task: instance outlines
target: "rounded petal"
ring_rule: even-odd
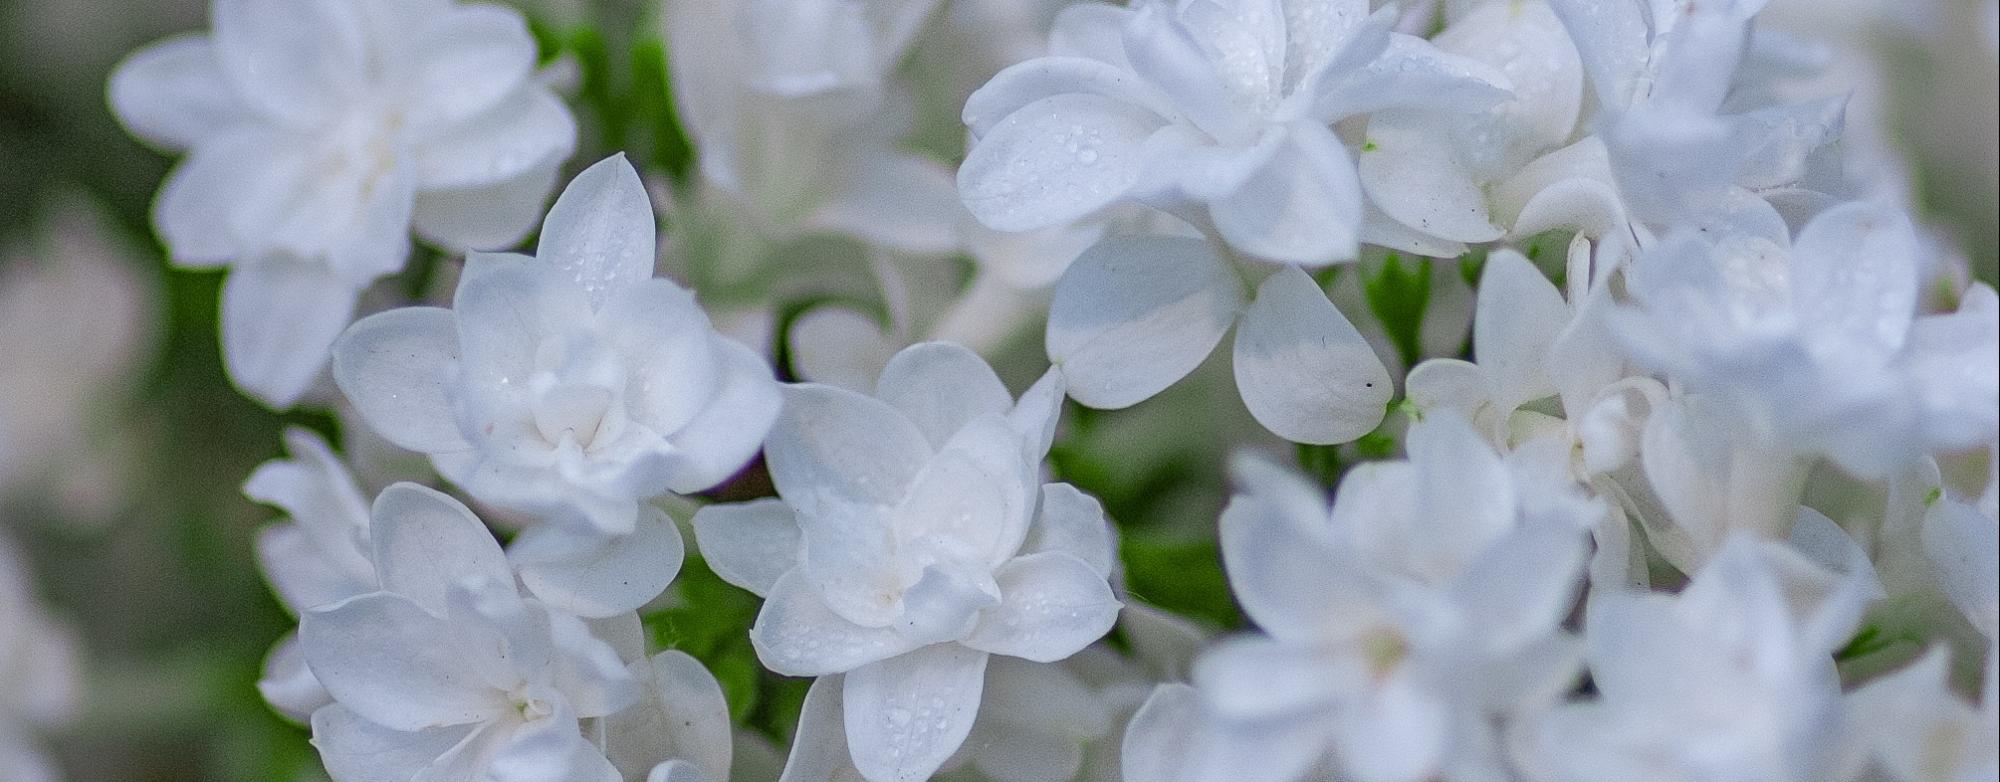
[[[983,137],[1011,116],[1036,102],[1053,97],[1072,94],[1093,95],[1125,103],[1144,105],[1149,99],[1145,89],[1129,71],[1107,62],[1082,56],[1057,55],[1024,61],[1003,69],[968,97],[960,117],[975,138]]]
[[[1084,562],[1106,579],[1110,578],[1117,563],[1117,546],[1114,532],[1098,500],[1067,483],[1045,483],[1041,489],[1039,511],[1022,550],[1024,554],[1050,551],[1067,553]]]
[[[769,596],[780,577],[798,565],[801,539],[798,523],[792,509],[780,499],[767,498],[743,503],[706,506],[697,511],[692,521],[698,548],[707,566],[724,580],[761,596]]]
[[[296,633],[287,635],[274,645],[266,657],[257,688],[268,704],[285,716],[303,722],[309,720],[315,711],[332,703],[332,699],[314,676],[308,667]]]
[[[779,782],[864,782],[860,772],[855,768],[848,745],[844,716],[844,678],[840,676],[823,676],[813,681],[801,706],[799,723]]]
[[[532,167],[515,176],[491,184],[459,188],[418,190],[414,198],[411,229],[430,242],[455,250],[494,251],[515,246],[532,231],[543,214],[543,205],[551,192],[560,168],[560,160]]]
[[[474,683],[455,640],[461,629],[400,595],[380,591],[306,613],[301,620],[300,636],[311,671],[340,705],[381,726],[405,732],[488,721],[514,711],[503,692]]]
[[[1832,332],[1876,351],[1893,351],[1903,345],[1916,309],[1918,296],[1918,243],[1907,217],[1891,208],[1862,201],[1835,207],[1815,218],[1801,230],[1792,250],[1790,273],[1794,304],[1803,322],[1801,328]]]
[[[1358,668],[1323,644],[1288,643],[1266,636],[1252,635],[1226,639],[1202,653],[1193,666],[1191,680],[1203,697],[1204,703],[1217,714],[1232,719],[1298,719],[1301,714],[1324,709],[1363,686]]]
[[[1429,129],[1427,115],[1382,114],[1370,120],[1366,141],[1358,161],[1358,178],[1368,197],[1389,217],[1424,234],[1459,242],[1485,242],[1498,239],[1505,233],[1490,222],[1484,189],[1460,163],[1448,135]]]
[[[257,235],[269,230],[269,220],[245,217],[270,211],[268,206],[290,196],[303,159],[280,135],[253,128],[228,133],[199,145],[169,173],[153,205],[151,219],[175,264],[200,268],[246,259],[240,257],[257,249]]]
[[[304,394],[326,366],[329,350],[351,319],[359,292],[323,264],[282,257],[267,258],[235,268],[225,283],[221,301],[223,354],[232,381],[247,393],[279,409],[290,407]]]
[[[536,261],[553,266],[582,286],[594,303],[603,301],[615,287],[653,277],[656,258],[656,225],[649,195],[635,168],[619,153],[590,166],[572,180],[550,209],[537,248]]]
[[[311,714],[312,742],[329,777],[336,780],[410,779],[465,740],[472,729],[463,725],[410,732],[384,727],[339,704],[332,704]]]
[[[521,86],[535,65],[537,47],[519,11],[495,5],[454,5],[444,12],[431,17],[410,46],[415,55],[402,86],[418,113],[408,119],[418,126],[456,121],[488,109]]]
[[[932,447],[941,447],[961,428],[978,416],[988,414],[1007,415],[1014,406],[1014,399],[984,359],[963,346],[945,342],[925,342],[905,348],[892,357],[877,380],[874,396],[900,411],[921,429]]]
[[[1046,339],[1048,358],[1062,370],[1070,395],[1082,404],[1101,409],[1120,409],[1150,398],[1192,371],[1207,357],[1245,306],[1243,284],[1225,260],[1203,240],[1177,237],[1142,236],[1107,239],[1083,253],[1058,283],[1050,309]]]
[[[136,51],[117,66],[109,81],[108,96],[112,111],[128,132],[153,144],[172,150],[186,149],[249,118],[222,71],[211,40],[205,36],[185,35],[169,38]]]
[[[866,628],[853,624],[829,609],[803,574],[793,569],[780,578],[773,587],[752,628],[751,639],[762,664],[774,672],[791,676],[820,676],[846,672],[908,651],[915,647],[890,628]]]
[[[383,589],[400,595],[437,614],[446,614],[448,594],[455,588],[484,585],[512,590],[514,575],[499,544],[487,527],[463,504],[446,494],[417,484],[404,482],[393,485],[379,493],[372,510],[371,540],[376,568]]]
[[[284,0],[215,0],[212,10],[215,50],[224,71],[236,87],[259,110],[288,124],[304,126],[323,119],[357,97],[363,88],[368,58],[366,35],[359,15],[348,5],[330,0],[295,2]]]
[[[353,324],[333,347],[333,375],[340,388],[371,428],[397,446],[424,453],[450,452],[470,447],[460,431],[450,396],[450,385],[459,356],[456,322],[453,311],[429,307],[406,307],[378,313]]]
[[[817,502],[815,495],[826,491],[853,502],[896,505],[932,455],[922,430],[902,414],[879,400],[852,391],[816,384],[803,384],[784,388],[784,407],[765,442],[765,460],[780,495],[802,512],[811,513]]]
[[[658,765],[686,766],[687,780],[728,780],[731,763],[731,723],[724,694],[716,678],[694,658],[681,651],[668,650],[631,666],[646,691],[641,702],[604,720],[606,756],[631,778],[649,770],[658,775]]]
[[[1264,281],[1238,327],[1234,349],[1234,372],[1240,394],[1253,416],[1270,431],[1294,442],[1325,444],[1348,442],[1365,434],[1379,425],[1395,390],[1387,369],[1363,336],[1328,299],[1308,274],[1290,265]]]
[[[1219,231],[1232,247],[1273,262],[1319,265],[1353,258],[1358,250],[1358,233],[1363,217],[1361,186],[1354,165],[1330,130],[1316,125],[1298,124],[1289,129],[1275,153],[1234,192],[1210,204],[1210,213]]]
[[[975,649],[1042,662],[1054,662],[1068,657],[1107,633],[1115,623],[1121,606],[1101,573],[1075,557],[1063,552],[1045,552],[1019,557],[1000,567],[994,574],[1002,595],[1000,605],[985,610],[964,644]]]
[[[689,493],[713,488],[739,472],[754,458],[778,419],[785,399],[762,356],[730,339],[712,336],[724,376],[708,404],[669,438],[677,448],[668,458],[674,474],[667,483],[672,492]]]
[[[632,534],[606,538],[596,545],[573,556],[553,560],[519,561],[520,580],[535,596],[554,607],[587,618],[605,618],[637,610],[659,596],[679,572],[684,556],[684,545],[677,527],[657,507],[641,506]]]
[[[1324,501],[1297,476],[1276,467],[1239,458],[1235,470],[1243,489],[1233,496],[1221,514],[1218,531],[1224,567],[1236,598],[1250,619],[1266,632],[1281,638],[1309,639],[1326,636],[1336,629],[1341,619],[1330,607],[1330,601],[1351,590],[1343,577],[1341,561],[1324,526],[1327,518]],[[1264,473],[1267,488],[1261,488],[1245,478],[1248,472]]]
[[[984,225],[1000,231],[1024,231],[1048,228],[1077,220],[1124,197],[1139,179],[1146,162],[1145,141],[1163,122],[1148,110],[1114,99],[1092,94],[1070,93],[1044,98],[1011,113],[976,141],[958,172],[959,195],[969,211]]]
[[[562,275],[531,258],[513,254],[474,253],[469,255],[455,291],[453,309],[456,316],[457,342],[462,360],[462,384],[490,388],[525,382],[535,368],[535,353],[546,337],[565,331],[589,314],[591,305],[581,288]]]
[[[1521,404],[1556,394],[1557,389],[1547,369],[1551,347],[1571,319],[1570,308],[1552,282],[1516,251],[1503,250],[1490,254],[1481,278],[1474,316],[1474,359],[1490,381],[1489,394],[1499,416],[1509,415]]]
[[[869,779],[884,782],[918,782],[929,779],[960,747],[970,731],[981,700],[988,654],[956,644],[937,644],[862,667],[843,677],[843,715],[854,765]]]
[[[422,191],[489,188],[518,178],[531,171],[552,170],[574,151],[577,133],[576,121],[562,101],[545,88],[533,87],[518,90],[487,112],[431,132],[419,146],[416,158],[417,186]],[[535,195],[537,208],[547,193],[545,188]]]

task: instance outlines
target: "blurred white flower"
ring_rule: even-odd
[[[1738,537],[1704,567],[1681,594],[1611,592],[1594,596],[1585,624],[1591,680],[1599,697],[1560,706],[1521,729],[1520,751],[1531,780],[1616,780],[1647,782],[1756,779],[1777,782],[1840,779],[1844,754],[1840,688],[1832,653],[1848,641],[1867,602],[1881,593],[1866,557],[1832,522],[1808,510],[1799,525],[1808,530],[1802,547]]]
[[[1940,646],[1906,668],[1866,684],[1848,698],[1847,712],[1865,744],[1873,779],[1897,782],[1992,779],[2000,775],[2000,707],[1994,695],[1996,673],[1991,656],[1983,673],[1985,692],[1977,703],[1968,704],[1951,688],[1948,650]]]
[[[975,720],[990,653],[1049,663],[1069,656],[1109,631],[1120,606],[1108,583],[1108,530],[1096,502],[1065,484],[1041,485],[1038,466],[1052,439],[1062,396],[1057,374],[1046,375],[1018,403],[977,355],[949,343],[923,343],[901,351],[883,372],[874,396],[813,384],[789,387],[786,407],[766,446],[767,463],[782,499],[706,508],[694,519],[699,543],[711,566],[727,580],[767,598],[750,636],[765,667],[795,677],[845,674],[840,684],[848,746],[854,766],[871,782],[908,782],[927,778],[958,750]]]
[[[1073,7],[1059,16],[1050,56],[1011,66],[969,98],[963,115],[976,140],[959,172],[960,195],[973,214],[995,230],[1026,231],[1068,224],[1115,203],[1136,199],[1213,229],[1235,249],[1258,258],[1285,263],[1324,264],[1353,257],[1363,236],[1363,196],[1349,152],[1329,126],[1345,118],[1397,107],[1476,112],[1507,98],[1506,78],[1477,61],[1442,53],[1422,39],[1392,32],[1393,12],[1373,14],[1361,0],[1324,3],[1199,0],[1192,2],[1147,2],[1131,8],[1092,4]]]
[[[683,547],[673,524],[645,502],[667,494],[706,490],[730,477],[752,459],[781,402],[777,387],[759,355],[717,334],[690,292],[654,276],[654,217],[636,171],[618,155],[581,173],[556,202],[543,228],[537,258],[474,253],[459,283],[453,309],[407,308],[380,313],[356,323],[335,347],[334,377],[372,428],[403,448],[429,454],[442,474],[481,501],[533,515],[537,520],[510,547],[527,585],[538,597],[585,616],[608,616],[635,609],[659,594],[672,577]]]
[[[1829,209],[1803,228],[1789,247],[1755,235],[1682,232],[1670,236],[1631,265],[1626,280],[1632,303],[1613,318],[1614,331],[1638,365],[1665,373],[1691,391],[1712,394],[1772,447],[1829,458],[1862,477],[1881,477],[1928,453],[1977,449],[2000,439],[2000,307],[1990,286],[1976,285],[1966,291],[1956,312],[1930,315],[1918,312],[1920,250],[1907,218],[1891,208],[1857,202]]]
[[[68,629],[46,613],[33,592],[34,586],[10,540],[0,536],[0,769],[5,769],[9,779],[25,782],[55,782],[62,777],[38,745],[37,734],[59,729],[73,722],[81,708],[84,684],[78,645]]]
[[[559,167],[575,145],[576,126],[567,106],[532,77],[537,48],[518,12],[492,5],[460,5],[442,0],[354,4],[308,0],[214,0],[211,34],[173,37],[130,55],[110,79],[110,103],[131,133],[166,150],[188,153],[161,189],[152,218],[175,263],[188,268],[234,267],[223,293],[223,353],[233,380],[248,392],[277,407],[291,406],[318,376],[332,342],[351,319],[359,290],[404,266],[411,232],[449,249],[498,249],[517,242],[529,231]]]
[[[1235,470],[1239,488],[1220,521],[1225,569],[1240,604],[1263,633],[1229,640],[1208,651],[1194,664],[1194,690],[1162,689],[1128,732],[1124,762],[1128,778],[1193,782],[1251,780],[1289,782],[1325,768],[1364,782],[1505,778],[1496,729],[1515,714],[1556,700],[1579,672],[1580,643],[1560,628],[1576,599],[1585,553],[1583,533],[1597,519],[1570,507],[1554,513],[1520,487],[1504,461],[1456,414],[1442,410],[1410,428],[1410,462],[1366,462],[1347,473],[1330,509],[1320,491],[1292,474],[1255,458],[1239,458]]]

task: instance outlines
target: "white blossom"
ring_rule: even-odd
[[[361,288],[405,265],[411,233],[450,249],[498,249],[519,241],[530,229],[559,167],[575,145],[576,126],[567,106],[532,77],[537,49],[519,13],[495,5],[461,5],[443,0],[349,3],[314,0],[214,0],[211,34],[177,36],[138,51],[121,64],[109,83],[110,105],[133,135],[186,157],[164,183],[153,211],[154,224],[177,265],[193,268],[233,267],[223,293],[223,348],[230,374],[240,387],[274,406],[288,407],[300,398],[325,364],[328,347],[350,320]]]
[[[1048,375],[1017,402],[978,356],[949,343],[923,343],[903,350],[885,369],[873,396],[810,383],[787,388],[786,408],[766,445],[766,460],[781,499],[706,508],[695,517],[698,542],[718,575],[767,599],[750,634],[760,660],[775,673],[798,676],[844,675],[839,686],[852,763],[869,782],[928,779],[962,744],[977,714],[989,654],[1046,662],[1066,658],[1110,630],[1119,605],[1108,583],[1104,523],[1096,502],[1065,484],[1041,484],[1037,466],[1050,445],[1061,398],[1059,375]]]
[[[1556,698],[1577,674],[1579,643],[1559,627],[1572,608],[1584,559],[1583,532],[1596,519],[1546,511],[1520,492],[1508,467],[1463,420],[1448,411],[1430,416],[1410,429],[1410,461],[1362,464],[1347,475],[1329,508],[1320,491],[1295,476],[1254,458],[1237,461],[1238,491],[1220,521],[1224,563],[1237,599],[1262,633],[1224,641],[1195,662],[1193,689],[1163,688],[1142,711],[1126,738],[1125,770],[1130,779],[1298,781],[1327,768],[1364,781],[1504,778],[1493,721]]]
[[[1859,550],[1825,517],[1808,512],[1800,526],[1811,531],[1800,550],[1785,543],[1736,538],[1698,572],[1681,594],[1612,593],[1595,596],[1585,621],[1589,670],[1598,697],[1563,705],[1523,729],[1521,744],[1534,780],[1564,780],[1815,780],[1838,779],[1844,749],[1840,690],[1831,655],[1853,632],[1867,601],[1881,594],[1871,568]]]
[[[85,686],[78,642],[69,627],[50,615],[34,594],[34,585],[11,541],[0,537],[0,765],[12,778],[27,782],[56,782],[63,777],[40,745],[40,735],[73,724],[81,710]]]
[[[1995,669],[1990,659],[1983,673],[1984,691],[1978,702],[1966,703],[1950,686],[1949,652],[1938,647],[1903,669],[1866,684],[1848,698],[1847,714],[1863,737],[1870,766],[1864,779],[1903,782],[1990,779],[2000,774],[2000,706],[1994,696]]]
[[[608,616],[636,608],[659,594],[672,577],[683,546],[670,520],[645,502],[669,493],[702,491],[727,479],[753,457],[781,402],[769,369],[756,353],[717,334],[691,294],[668,280],[654,278],[654,220],[639,176],[620,156],[602,161],[578,176],[558,200],[543,227],[537,257],[474,253],[461,277],[452,309],[417,307],[384,312],[356,323],[335,347],[334,375],[371,427],[399,446],[429,454],[440,472],[477,499],[540,518],[510,546],[527,586],[539,597],[586,616]]]
[[[1878,478],[1924,454],[1979,448],[2000,438],[2000,307],[1991,288],[1978,284],[1966,291],[1955,313],[1924,314],[1918,310],[1920,251],[1907,218],[1891,208],[1852,202],[1826,211],[1805,226],[1788,246],[1755,235],[1677,232],[1634,262],[1626,278],[1633,306],[1612,326],[1637,364],[1666,373],[1692,391],[1711,394],[1772,445],[1802,454],[1823,455],[1855,474]]]
[[[1059,16],[1051,56],[1011,66],[967,100],[964,117],[976,140],[959,174],[960,194],[975,216],[996,230],[1031,230],[1069,223],[1119,201],[1139,200],[1212,228],[1238,251],[1276,262],[1321,264],[1352,258],[1363,235],[1363,199],[1351,155],[1329,126],[1343,119],[1395,107],[1476,111],[1507,97],[1506,78],[1478,62],[1440,52],[1422,39],[1392,32],[1393,13],[1372,14],[1361,1],[1264,3],[1242,0],[1184,0],[1140,3],[1133,7],[1077,6]]]

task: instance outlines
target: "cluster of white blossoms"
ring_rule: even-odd
[[[301,427],[243,489],[288,516],[256,541],[262,568],[300,627],[271,651],[259,689],[275,709],[305,724],[334,782],[912,782],[935,778],[997,782],[1912,782],[1999,776],[2000,300],[1916,215],[1881,149],[1843,146],[1844,94],[1798,95],[1834,53],[1759,19],[1765,0],[1043,0],[669,0],[657,12],[690,171],[643,170],[613,148],[573,164],[578,126],[519,11],[439,0],[213,0],[211,34],[170,39],[133,54],[110,80],[110,104],[133,135],[185,156],[160,190],[153,222],[175,265],[231,268],[220,303],[224,358],[237,386],[272,405],[323,404],[342,412],[343,449]],[[1214,540],[1242,628],[1208,628],[1129,589],[1120,532],[1066,450],[1075,429],[1189,383],[1230,333],[1234,394],[1197,400],[1186,415],[1248,412],[1227,468],[1227,506],[1193,537]],[[706,608],[674,584],[691,549],[708,572],[763,601],[739,634],[768,675],[814,679],[775,736],[756,735],[704,662],[676,648],[657,617]],[[413,235],[443,252],[452,294],[355,317],[371,284],[404,268]],[[1106,459],[1144,463],[1155,440],[1110,438]],[[397,470],[361,469],[362,450],[418,454]],[[11,713],[0,713],[0,758],[14,751]],[[16,676],[0,634],[0,688]],[[581,169],[543,211],[560,173]]]

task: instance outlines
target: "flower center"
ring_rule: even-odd
[[[588,334],[549,337],[537,349],[535,372],[530,381],[531,413],[536,430],[550,445],[560,447],[567,439],[584,451],[615,441],[622,432],[625,418],[622,404],[623,368],[611,351]]]

